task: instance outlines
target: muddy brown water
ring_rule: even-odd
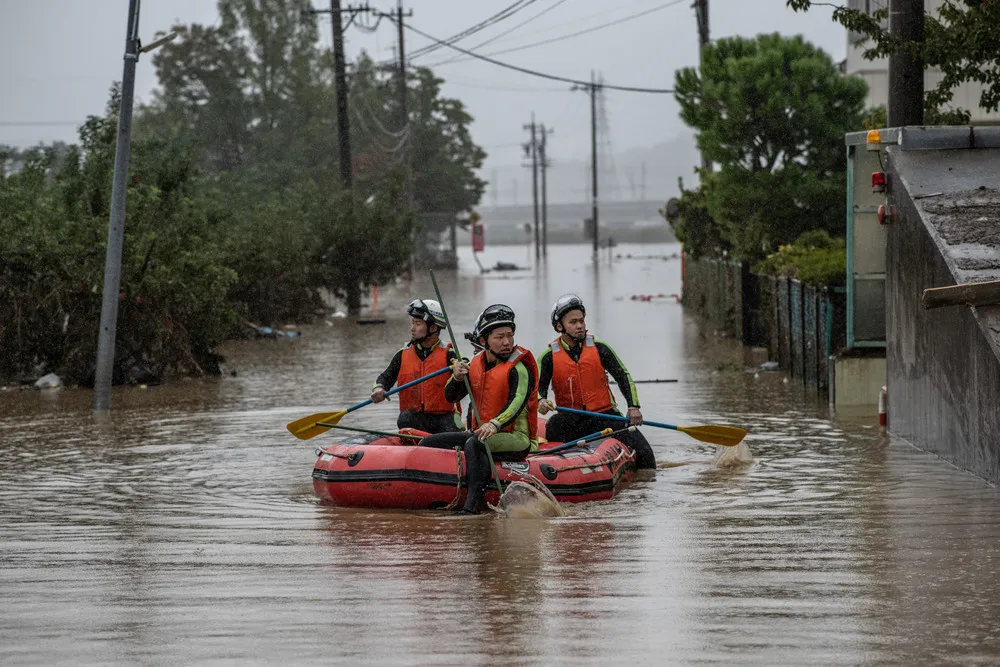
[[[223,350],[235,377],[115,391],[110,414],[93,416],[89,391],[0,392],[0,662],[7,664],[209,664],[213,663],[368,664],[752,664],[996,664],[1000,657],[1000,551],[1000,498],[995,488],[903,443],[878,435],[873,414],[837,415],[780,373],[743,373],[744,352],[683,311],[670,297],[634,302],[631,295],[679,293],[680,271],[676,245],[617,247],[623,257],[594,269],[585,246],[554,246],[542,270],[480,276],[466,254],[460,274],[439,273],[451,317],[463,332],[483,305],[502,301],[517,309],[517,341],[539,351],[554,335],[547,321],[549,305],[564,291],[575,290],[587,301],[589,327],[613,345],[636,378],[679,378],[677,383],[639,385],[646,418],[677,423],[726,423],[748,427],[755,465],[730,471],[712,467],[715,449],[674,432],[645,429],[664,468],[635,482],[613,501],[568,507],[566,517],[521,520],[457,519],[430,512],[347,510],[320,505],[313,493],[310,476],[317,442],[297,442],[284,429],[285,422],[312,412],[340,409],[364,399],[375,375],[406,336],[405,305],[413,295],[433,296],[427,276],[379,292],[379,312],[388,325],[363,327],[345,318],[305,327],[301,339],[239,342]],[[396,403],[364,408],[343,421],[374,428],[392,427]],[[482,262],[530,262],[524,248],[490,248]]]

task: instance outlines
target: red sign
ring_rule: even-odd
[[[473,223],[471,228],[472,240],[472,246],[473,252],[482,252],[485,246],[484,231],[484,225]]]

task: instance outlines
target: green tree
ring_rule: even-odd
[[[934,13],[925,14],[925,40],[921,43],[906,43],[888,32],[887,9],[880,9],[871,13],[842,6],[834,6],[833,19],[851,31],[867,36],[870,40],[863,56],[869,60],[901,52],[920,53],[926,68],[938,68],[943,75],[937,85],[925,94],[925,123],[931,124],[965,123],[970,115],[968,110],[950,107],[955,88],[965,82],[976,82],[984,85],[978,105],[985,111],[997,111],[1000,107],[1000,10],[1000,3],[995,0],[944,0]],[[814,4],[829,5],[808,0],[787,0],[787,5],[797,11],[806,11]]]
[[[774,33],[750,39],[739,37],[722,39],[704,48],[701,71],[689,67],[676,72],[675,96],[681,108],[681,118],[696,131],[698,148],[719,168],[701,178],[707,214],[720,226],[720,238],[730,244],[735,259],[756,260],[810,229],[824,229],[833,234],[840,234],[844,223],[845,151],[843,134],[861,127],[866,86],[862,80],[842,76],[828,55],[800,37],[787,38]]]

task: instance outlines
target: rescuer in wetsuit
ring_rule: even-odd
[[[481,512],[485,504],[485,491],[494,474],[485,447],[504,460],[522,460],[530,451],[537,450],[536,418],[537,402],[536,388],[537,366],[530,351],[514,344],[515,323],[513,310],[501,303],[486,308],[480,315],[471,338],[481,349],[470,362],[459,361],[454,364],[452,375],[445,386],[446,400],[458,402],[468,394],[464,379],[468,378],[476,410],[470,405],[468,423],[471,432],[446,433],[425,437],[419,445],[440,448],[462,448],[465,455],[468,494],[462,512],[474,514]]]
[[[567,412],[558,412],[548,419],[545,431],[546,439],[553,442],[568,442],[608,428],[618,431],[630,424],[636,426],[643,424],[636,388],[627,369],[609,345],[588,334],[585,319],[586,311],[582,301],[577,295],[569,294],[559,298],[553,306],[550,317],[553,328],[560,334],[539,356],[538,406],[541,414],[556,410],[557,406],[611,415],[621,416],[607,380],[608,373],[614,378],[628,405],[627,416],[629,421],[581,415]],[[621,433],[614,436],[635,451],[637,468],[656,468],[656,462],[650,444],[638,430]],[[550,381],[555,395],[555,405],[547,399]]]
[[[415,299],[406,308],[411,318],[410,329],[410,342],[393,356],[388,366],[377,378],[371,396],[372,402],[379,403],[386,400],[385,392],[396,384],[402,385],[451,365],[458,358],[452,346],[439,340],[439,333],[446,325],[445,317],[439,303],[433,300]],[[432,433],[452,432],[461,430],[461,409],[459,401],[446,400],[444,389],[450,374],[442,374],[399,392],[399,415],[397,421],[398,429],[410,428]]]

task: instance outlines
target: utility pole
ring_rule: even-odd
[[[339,140],[339,163],[342,186],[349,191],[353,186],[353,175],[348,104],[348,91],[345,72],[345,61],[341,1],[337,0],[331,0],[330,12],[331,16],[333,46],[335,86]]]
[[[547,129],[543,123],[540,127],[539,156],[539,162],[541,170],[541,233],[542,255],[547,257],[547,169],[549,165],[546,150],[547,134],[553,131]]]
[[[414,197],[414,189],[412,167],[412,136],[409,131],[408,90],[404,40],[404,17],[412,16],[412,9],[404,16],[402,0],[398,0],[395,19],[397,25],[399,46],[398,50],[399,64],[400,131],[405,132],[403,146],[405,165],[405,187],[408,204],[412,205]],[[453,233],[455,223],[453,222]]]
[[[135,72],[139,51],[139,0],[129,1],[115,163],[107,246],[102,305],[95,376],[94,411],[107,410],[110,406],[110,394],[113,373],[124,232],[125,212],[135,77]]]
[[[694,0],[694,7],[696,15],[699,43],[699,61],[700,73],[703,77],[704,67],[704,50],[710,39],[709,24],[709,13],[708,0]],[[711,161],[702,152],[702,169],[706,171],[711,171],[712,167]]]
[[[599,247],[598,189],[598,165],[597,142],[597,118],[596,109],[597,87],[595,81],[594,71],[592,69],[591,76],[590,94],[591,100],[591,134],[592,164],[592,222],[593,244],[593,258],[596,263]]]
[[[598,258],[599,238],[598,197],[598,163],[597,140],[597,95],[600,87],[595,78],[595,72],[591,70],[591,83],[587,85],[574,85],[570,90],[584,90],[590,95],[591,109],[591,148],[590,191],[592,206],[591,228],[593,241],[593,258],[596,263]]]
[[[531,157],[534,232],[535,252],[536,260],[541,258],[539,219],[538,180],[538,152],[537,127],[535,122],[534,113],[532,113],[531,122],[522,126],[524,130],[530,130],[530,141],[523,145],[526,157]]]
[[[887,123],[889,127],[898,127],[923,124],[924,76],[924,64],[920,50],[923,46],[925,17],[923,0],[889,0],[889,30],[891,35],[903,45],[903,49],[890,54],[888,69],[889,84],[887,114]]]
[[[329,10],[308,10],[313,14],[330,13],[333,44],[333,60],[339,141],[339,163],[342,186],[349,191],[353,186],[353,175],[349,112],[349,93],[346,76],[342,14],[346,12],[352,15],[362,12],[372,12],[369,6],[341,8],[341,0],[331,0]]]
[[[109,409],[113,375],[124,234],[128,172],[129,168],[136,64],[140,53],[148,52],[175,38],[176,34],[172,33],[142,48],[138,35],[140,8],[140,0],[129,0],[116,148],[102,300],[95,374],[93,409],[99,412]]]

